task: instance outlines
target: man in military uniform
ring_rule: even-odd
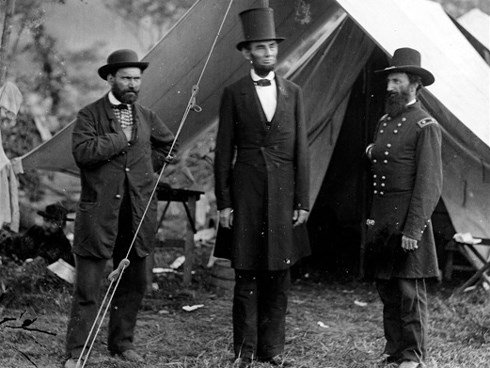
[[[375,132],[374,142],[367,147],[366,153],[372,164],[373,184],[373,200],[370,218],[367,222],[371,245],[374,275],[378,292],[384,305],[383,319],[386,342],[387,363],[399,363],[401,368],[417,368],[424,360],[426,355],[427,337],[427,299],[425,279],[439,276],[436,251],[430,218],[439,200],[442,188],[441,127],[421,106],[416,97],[421,86],[428,86],[434,82],[433,74],[419,66],[421,58],[419,51],[408,48],[402,48],[395,51],[390,67],[379,71],[387,77],[386,114],[380,120]]]

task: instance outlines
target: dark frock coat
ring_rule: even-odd
[[[222,96],[216,145],[215,164],[215,187],[218,209],[230,208],[234,209],[234,220],[232,232],[229,237],[218,235],[215,254],[222,257],[228,249],[233,268],[245,270],[282,270],[287,269],[298,260],[310,253],[305,226],[298,226],[293,233],[292,219],[294,209],[309,210],[309,181],[308,150],[301,89],[295,84],[280,77],[276,77],[277,93],[277,107],[269,128],[254,85],[251,76],[247,76],[225,88]],[[227,231],[220,229],[222,233]]]
[[[133,114],[134,126],[132,138],[129,142],[115,116],[107,95],[80,110],[75,123],[72,138],[72,149],[75,161],[80,169],[81,181],[81,195],[77,209],[73,250],[75,254],[86,257],[111,258],[118,231],[118,219],[121,202],[125,192],[129,194],[131,205],[132,229],[134,233],[142,217],[157,179],[155,172],[163,166],[164,160],[172,143],[174,136],[154,112],[138,104],[133,104]],[[142,224],[134,245],[137,255],[141,257],[148,255],[151,249],[156,230],[157,198],[153,197],[151,204]]]
[[[420,278],[435,277],[439,275],[434,238],[430,219],[441,195],[442,187],[441,130],[438,123],[417,103],[408,106],[400,115],[393,118],[386,115],[380,120],[375,135],[374,146],[372,150],[373,198],[370,220],[374,220],[374,225],[368,226],[368,236],[371,240],[369,259],[374,271],[374,277],[379,279],[400,278]],[[418,250],[405,252],[401,247],[401,235],[418,240]]]

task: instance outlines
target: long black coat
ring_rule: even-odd
[[[220,244],[222,237],[218,237],[216,248],[231,247],[231,260],[234,268],[246,270],[262,269],[271,270],[287,269],[299,259],[310,252],[304,226],[300,226],[293,232],[292,222],[293,210],[298,209],[309,210],[309,181],[308,150],[301,89],[296,85],[280,77],[276,77],[277,93],[277,108],[268,130],[265,117],[251,77],[246,76],[224,90],[221,101],[219,127],[217,136],[215,162],[215,185],[218,209],[230,208],[234,209],[234,220],[231,244]]]
[[[121,201],[125,191],[129,193],[132,212],[132,230],[135,231],[140,221],[157,178],[155,172],[161,168],[174,137],[170,131],[155,113],[138,104],[134,104],[135,133],[129,143],[114,113],[106,96],[80,110],[75,123],[72,138],[72,149],[75,161],[80,169],[81,179],[81,195],[78,205],[75,226],[75,234],[73,250],[75,254],[102,258],[111,258],[118,231],[118,218]],[[139,256],[146,256],[151,249],[156,230],[157,198],[153,197],[151,204],[140,229],[134,247]]]
[[[372,151],[373,185],[373,201],[370,219],[375,222],[367,230],[372,241],[370,259],[374,268],[374,278],[387,279],[392,277],[409,278],[422,278],[439,276],[434,238],[430,219],[440,197],[442,189],[441,127],[417,102],[409,107],[397,117],[391,118],[386,115],[379,122]],[[405,252],[401,248],[401,235],[418,240],[418,250]]]

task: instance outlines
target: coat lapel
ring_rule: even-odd
[[[116,118],[113,110],[111,106],[111,104],[109,100],[108,94],[107,93],[104,97],[103,102],[103,108],[106,114],[107,119],[109,122],[109,128],[113,126],[113,124],[111,124],[112,121],[116,121]],[[114,127],[115,127],[118,125],[114,125]]]
[[[275,113],[271,122],[271,131],[275,130],[274,129],[281,120],[288,102],[288,98],[289,96],[286,89],[282,78],[276,76],[277,96],[277,104]]]
[[[251,121],[260,122],[265,129],[266,118],[261,105],[253,83],[251,78],[246,78],[242,85],[241,92],[243,99],[243,108],[250,113],[251,117]]]
[[[277,104],[275,112],[272,120],[270,123],[270,128],[265,137],[265,141],[269,141],[271,134],[273,134],[277,128],[278,124],[282,121],[283,116],[285,112],[288,101],[288,97],[289,97],[282,79],[280,77],[276,77],[277,97]]]

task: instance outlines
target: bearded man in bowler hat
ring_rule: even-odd
[[[156,179],[155,173],[161,169],[165,161],[174,137],[172,133],[155,113],[136,102],[140,89],[142,72],[147,68],[148,63],[139,61],[135,51],[124,49],[110,54],[105,65],[98,69],[98,75],[109,83],[111,90],[100,99],[81,109],[77,116],[72,135],[72,151],[81,174],[81,194],[77,209],[73,251],[75,255],[77,273],[71,313],[66,340],[66,349],[68,357],[64,368],[76,367],[81,352],[97,313],[100,286],[107,260],[112,258],[115,269],[126,256],[146,206],[151,201],[148,211],[143,220],[129,257],[130,263],[124,272],[111,304],[108,337],[108,349],[110,353],[130,362],[144,362],[143,357],[134,349],[133,340],[138,310],[146,290],[146,275],[145,258],[152,249],[157,226],[156,219],[157,199],[151,195]]]
[[[245,368],[250,367],[255,359],[276,366],[291,366],[284,358],[285,330],[285,318],[287,307],[287,297],[290,281],[290,268],[296,261],[310,253],[305,227],[309,209],[309,177],[308,150],[301,89],[296,85],[276,75],[274,71],[278,53],[278,44],[284,39],[275,35],[273,12],[272,8],[255,8],[240,13],[245,39],[236,46],[251,65],[250,73],[224,90],[221,101],[215,158],[215,188],[220,219],[215,255],[230,258],[235,272],[235,284],[233,302],[234,367]],[[230,232],[230,237],[220,237],[220,232]]]
[[[368,233],[371,239],[371,250],[377,289],[384,306],[383,319],[386,342],[386,364],[406,368],[421,367],[426,357],[427,345],[427,306],[426,279],[439,276],[434,238],[430,218],[440,198],[442,187],[441,134],[441,127],[422,107],[416,96],[420,88],[434,83],[433,74],[421,67],[421,54],[412,48],[402,48],[395,51],[389,67],[379,71],[387,80],[386,114],[380,120],[376,129],[373,143],[365,151],[372,164],[373,184],[373,200],[370,218],[368,222]]]

